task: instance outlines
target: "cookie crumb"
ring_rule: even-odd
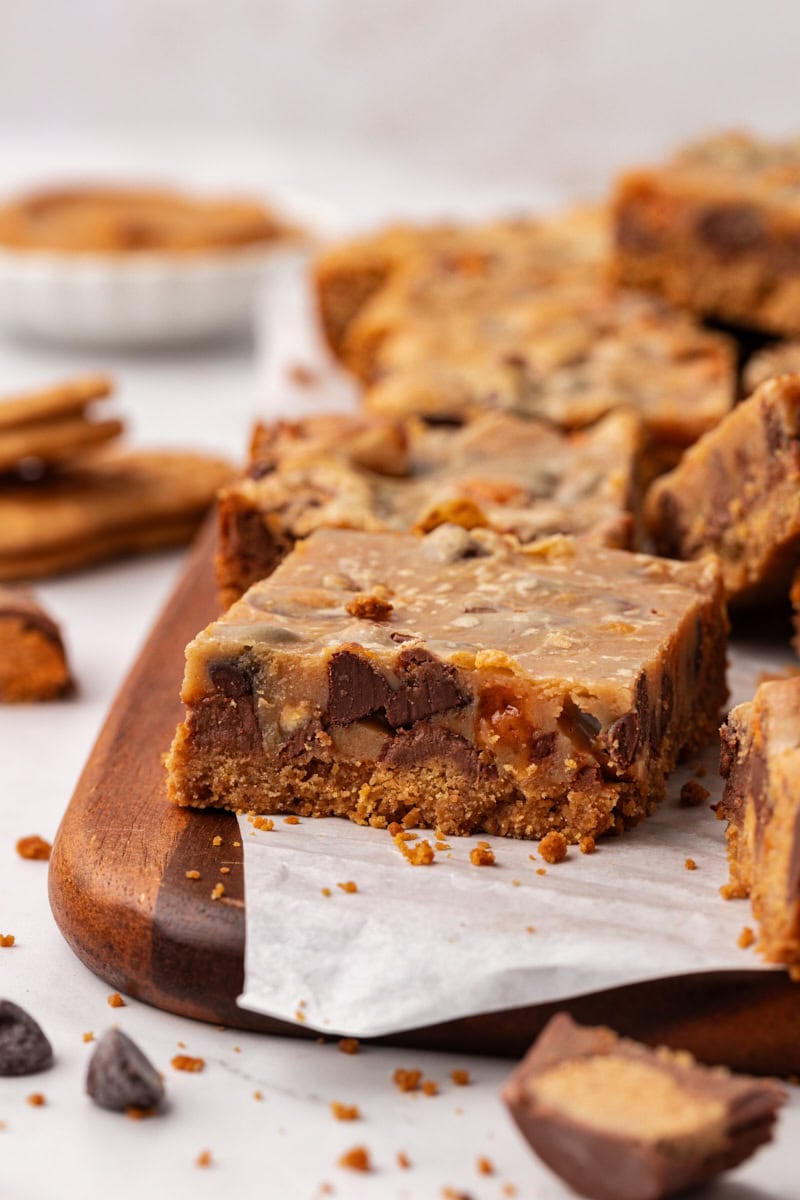
[[[436,850],[443,851],[451,849],[451,845],[446,841],[436,840],[434,844]]]
[[[360,1043],[358,1039],[350,1037],[351,1038],[343,1038],[338,1041],[338,1047],[339,1051],[345,1054],[352,1055],[359,1053],[360,1049]]]
[[[432,1080],[428,1079],[423,1081],[421,1088],[422,1092],[427,1096],[434,1096],[438,1094],[439,1090],[438,1084]]]
[[[300,825],[300,818],[295,815],[290,815],[284,818],[283,823],[290,825]]]
[[[591,835],[585,835],[579,839],[579,850],[581,854],[590,855],[594,853],[596,849],[596,843],[595,838]]]
[[[557,831],[550,831],[540,842],[538,848],[539,854],[547,863],[554,865],[565,860],[567,856],[568,844],[563,834]]]
[[[304,387],[309,387],[319,383],[319,376],[312,368],[302,363],[293,363],[287,369],[287,377],[294,383]]]
[[[202,1071],[205,1066],[205,1060],[201,1057],[196,1057],[183,1054],[175,1055],[171,1060],[171,1065],[174,1069],[191,1073],[196,1073]]]
[[[185,871],[185,876],[187,879],[195,881],[200,879],[201,875],[199,871],[195,869]]]
[[[393,839],[403,834],[403,827],[396,821],[390,823],[387,828],[387,831]]]
[[[217,883],[212,890],[210,894],[211,901],[217,901],[225,895],[225,889],[223,883]]]
[[[337,1101],[332,1101],[329,1106],[334,1118],[340,1121],[354,1121],[360,1119],[361,1115],[357,1105],[350,1105]]]
[[[516,1186],[510,1183],[503,1184],[502,1192],[503,1196],[511,1198],[516,1196],[518,1193]]]
[[[365,1146],[356,1146],[345,1152],[338,1160],[338,1165],[346,1169],[362,1172],[371,1172],[372,1166],[369,1151]]]
[[[195,1165],[200,1168],[209,1168],[212,1164],[212,1156],[210,1150],[203,1150],[198,1155],[195,1161]]]
[[[411,1165],[411,1161],[408,1155],[403,1151],[398,1151],[396,1158],[397,1165],[402,1169],[410,1169]]]
[[[744,926],[739,935],[737,941],[738,946],[743,949],[747,949],[753,945],[755,941],[755,934],[753,930],[750,926]]]
[[[697,865],[695,860],[690,857],[686,857],[684,865],[686,870],[693,871],[697,869]]]
[[[220,869],[220,874],[225,875],[229,874],[230,872],[230,867],[226,866],[221,866]]]
[[[471,863],[476,866],[487,866],[495,864],[495,855],[491,848],[486,844],[480,843],[470,850],[469,857]]]
[[[156,1107],[143,1107],[132,1105],[128,1105],[124,1111],[126,1116],[132,1120],[142,1120],[147,1119],[156,1115],[157,1111]]]
[[[695,780],[689,780],[683,784],[680,790],[679,804],[683,807],[699,807],[709,798],[710,792]]]
[[[464,1069],[455,1069],[451,1071],[450,1076],[453,1083],[457,1086],[467,1086],[470,1082],[470,1074],[468,1070]]]
[[[422,1071],[418,1069],[413,1069],[397,1068],[394,1072],[392,1078],[395,1085],[401,1092],[409,1092],[418,1090],[422,1079]]]
[[[88,1031],[83,1033],[82,1038],[83,1043],[90,1043],[95,1040],[95,1036],[93,1031]]]
[[[331,889],[327,887],[323,887],[321,890],[321,894],[326,897],[331,897],[332,893]]]
[[[212,840],[212,846],[219,847],[222,843],[222,839],[220,835],[216,835]]]
[[[492,1162],[488,1157],[481,1156],[476,1160],[476,1165],[478,1173],[485,1176],[494,1174],[494,1166]]]
[[[544,876],[548,873],[547,872],[545,868],[537,868],[536,873],[536,874],[540,876]]]
[[[16,844],[16,850],[19,856],[25,859],[31,860],[46,861],[50,858],[52,847],[50,843],[38,835],[29,835],[19,839]]]
[[[536,928],[532,925],[527,925],[525,931],[528,933],[534,933]]]
[[[429,841],[425,839],[410,846],[406,843],[405,836],[401,833],[393,839],[403,855],[410,864],[416,866],[432,865],[435,859],[435,852]]]
[[[252,819],[252,823],[255,829],[262,831],[272,831],[274,828],[274,821],[270,818],[262,816],[256,816]]]
[[[35,1092],[28,1095],[25,1102],[34,1107],[40,1107],[46,1105],[46,1098],[44,1094],[39,1092]]]
[[[12,948],[15,944],[15,935],[11,934],[0,934],[0,947],[5,948]]]
[[[253,1099],[256,1101],[263,1101],[264,1097],[262,1090],[255,1090],[253,1093]]]
[[[119,992],[113,992],[107,998],[107,1002],[110,1007],[115,1008],[123,1007],[127,1004]]]
[[[354,881],[347,881],[345,882],[338,882],[336,886],[345,893],[350,894],[358,893],[358,887]]]

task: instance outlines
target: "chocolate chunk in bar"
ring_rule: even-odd
[[[726,592],[733,602],[748,603],[773,599],[788,594],[794,569],[800,560],[800,507],[797,502],[800,485],[800,375],[784,375],[765,382],[714,429],[688,450],[677,468],[654,482],[646,497],[645,518],[659,552],[680,559],[695,559],[712,552],[718,554],[722,562]]]
[[[717,562],[680,564],[558,537],[525,545],[493,531],[441,525],[424,537],[396,533],[319,529],[189,646],[183,692],[186,714],[169,755],[169,794],[179,804],[319,816],[339,815],[363,822],[402,821],[407,815],[452,835],[477,831],[535,839],[556,828],[572,840],[633,824],[656,805],[679,755],[714,734],[724,697],[725,611]],[[351,601],[355,594],[387,598],[381,621]]]
[[[657,291],[675,303],[728,322],[773,333],[800,333],[800,212],[796,203],[800,181],[800,141],[766,142],[743,132],[720,134],[685,148],[664,164],[630,171],[619,180],[614,201],[618,274],[623,282]]]
[[[57,625],[37,602],[30,591],[0,587],[0,702],[28,702],[54,699],[70,691],[72,684],[61,634]]]
[[[109,1029],[99,1040],[92,1054],[87,1071],[86,1090],[92,1100],[100,1107],[115,1111],[123,1111],[129,1108],[152,1109],[160,1103],[164,1094],[164,1086],[160,1075],[132,1039],[118,1029]]]
[[[733,708],[722,730],[721,771],[726,781],[720,812],[729,822],[727,833],[730,880],[725,892],[729,897],[750,896],[754,915],[760,928],[760,948],[767,960],[787,964],[792,974],[800,978],[800,676],[761,683],[752,701]]]
[[[513,534],[525,542],[556,533],[572,533],[590,542],[627,548],[633,545],[643,442],[640,420],[631,412],[616,412],[588,431],[564,435],[546,423],[501,413],[488,414],[464,428],[433,428],[414,421],[347,415],[323,415],[256,428],[248,476],[221,492],[217,572],[224,604],[232,603],[254,582],[267,576],[297,541],[319,527],[427,532],[447,522],[467,528],[486,527]],[[373,607],[377,620],[385,607],[375,602]]]
[[[18,1076],[36,1073],[52,1066],[53,1056],[51,1044],[36,1021],[24,1010],[9,1000],[0,1000],[0,1076]]]
[[[704,1183],[748,1158],[762,1145],[771,1141],[776,1112],[787,1097],[776,1083],[700,1066],[686,1052],[652,1049],[620,1037],[606,1027],[580,1027],[564,1012],[552,1018],[505,1087],[502,1096],[514,1121],[542,1161],[580,1195],[596,1200],[659,1200]]]

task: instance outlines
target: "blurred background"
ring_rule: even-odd
[[[800,9],[794,0],[336,0],[73,0],[28,0],[23,4],[3,3],[0,43],[0,184],[112,170],[215,183],[294,186],[330,197],[356,222],[395,212],[509,207],[601,193],[619,165],[650,158],[698,132],[742,123],[771,134],[799,130],[796,72]]]

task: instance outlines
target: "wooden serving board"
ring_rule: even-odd
[[[56,837],[49,873],[50,903],[58,925],[78,957],[112,987],[168,1011],[210,1022],[281,1035],[316,1036],[313,1031],[248,1012],[235,1005],[243,983],[245,930],[243,861],[236,818],[228,812],[179,810],[167,802],[162,757],[183,714],[179,694],[185,644],[218,613],[213,572],[214,525],[210,520],[195,544],[179,582],[112,707],[83,772]],[[555,1010],[568,1008],[578,1021],[608,1024],[627,1036],[689,1049],[701,1059],[759,1073],[800,1073],[800,989],[781,971],[699,973],[585,995],[571,1002],[514,1009],[448,1022],[382,1039],[395,1045],[519,1057]],[[222,864],[229,866],[223,899],[210,900]],[[186,870],[200,871],[201,881],[186,879]],[[219,849],[211,843],[217,834],[223,840]]]

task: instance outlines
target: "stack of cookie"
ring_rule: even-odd
[[[35,578],[70,570],[112,557],[188,541],[218,490],[231,476],[230,466],[222,460],[188,453],[124,449],[115,444],[125,427],[120,419],[95,416],[96,406],[110,396],[114,386],[108,377],[100,375],[77,378],[46,389],[0,400],[0,580]]]

